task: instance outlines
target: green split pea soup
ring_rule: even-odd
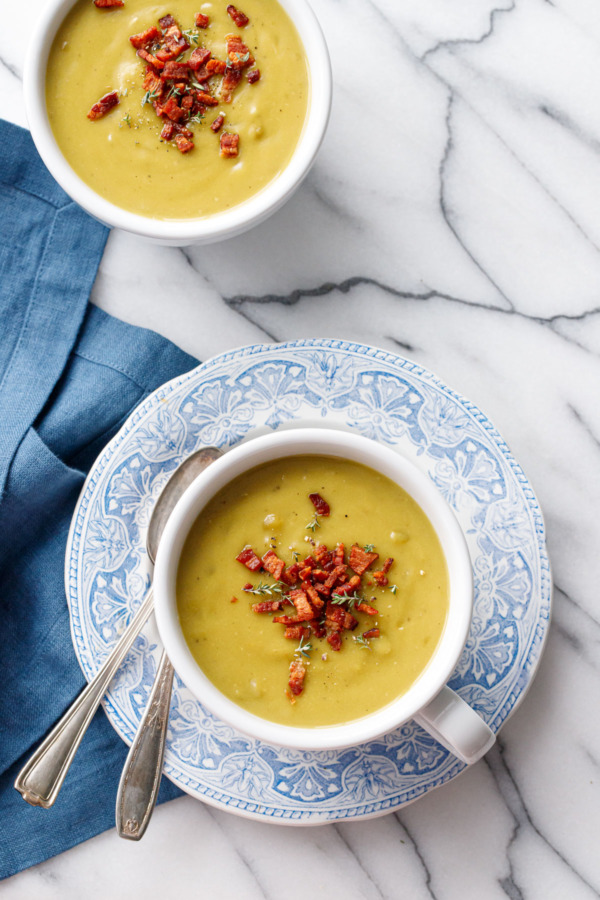
[[[271,721],[298,727],[330,726],[364,717],[398,698],[415,682],[432,656],[441,637],[447,615],[449,589],[447,567],[437,535],[423,511],[404,490],[384,476],[360,464],[333,457],[297,456],[266,463],[234,479],[209,502],[189,532],[179,563],[176,591],[179,617],[184,636],[198,665],[221,692],[251,713]],[[354,610],[359,626],[345,633],[340,651],[334,651],[325,638],[309,637],[310,652],[299,655],[307,671],[301,695],[291,698],[287,686],[290,665],[299,642],[284,639],[284,625],[272,622],[273,615],[252,612],[252,603],[278,595],[261,596],[242,591],[247,582],[255,587],[274,582],[266,572],[251,572],[235,559],[247,544],[261,557],[271,548],[288,565],[309,555],[320,542],[332,549],[339,542],[374,547],[380,558],[364,575],[362,593],[378,614],[374,617]],[[395,559],[387,575],[390,584],[380,588],[369,576],[388,557]],[[318,492],[330,505],[331,515],[315,517],[315,509],[307,495]],[[380,635],[364,643],[354,638],[375,627]]]

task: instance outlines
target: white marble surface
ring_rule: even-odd
[[[600,749],[599,684],[600,484],[600,206],[600,7],[597,0],[314,0],[332,53],[336,95],[329,133],[310,178],[288,205],[266,224],[233,241],[202,249],[157,249],[122,233],[112,233],[93,294],[94,303],[125,320],[159,330],[199,359],[242,344],[318,335],[356,339],[405,354],[431,369],[488,413],[531,479],[545,513],[556,587],[553,625],[539,674],[526,700],[502,730],[497,747],[463,776],[398,813],[371,821],[310,829],[284,828],[239,819],[186,797],[159,808],[142,843],[121,842],[113,830],[1,884],[2,900],[196,896],[219,898],[302,898],[333,893],[353,898],[488,898],[581,900],[600,895]],[[28,35],[18,4],[4,11],[0,36],[0,115],[24,125],[20,79]],[[29,0],[31,20],[44,0]]]

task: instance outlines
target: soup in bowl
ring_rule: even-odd
[[[141,0],[53,0],[45,8],[30,45],[25,74],[25,101],[32,135],[43,160],[64,189],[89,212],[109,224],[168,243],[207,242],[236,234],[267,217],[292,194],[309,170],[325,132],[331,101],[331,76],[327,49],[319,26],[306,0],[251,0],[239,8],[225,2],[185,0],[156,4]]]
[[[445,685],[465,645],[474,601],[469,552],[456,518],[426,474],[396,452],[355,434],[321,429],[297,429],[255,438],[228,452],[194,481],[171,515],[160,543],[154,577],[157,621],[162,640],[177,672],[194,695],[212,712],[241,731],[272,744],[307,749],[333,749],[357,744],[385,733],[414,717],[463,761],[472,762],[488,749],[495,737],[483,720]]]

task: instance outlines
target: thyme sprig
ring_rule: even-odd
[[[197,45],[198,45],[200,40],[200,36],[199,32],[198,32],[193,29],[187,29],[182,32],[188,39],[188,40]]]
[[[312,520],[305,526],[305,530],[310,530],[314,535],[315,529],[321,527],[319,520],[319,517],[317,513],[315,513]]]
[[[142,99],[141,103],[142,109],[147,103],[151,103],[158,98],[158,92],[156,89],[151,91],[147,91]]]
[[[357,636],[353,636],[353,640],[361,647],[372,651],[369,641],[369,639],[365,638],[362,634]]]
[[[276,594],[281,594],[290,587],[280,580],[272,583],[261,582],[253,588],[247,588],[244,592],[262,596]]]
[[[346,594],[342,595],[335,593],[330,597],[332,604],[337,605],[345,605],[347,602],[349,610],[353,608],[364,601],[363,597],[356,593],[350,595]]]
[[[294,651],[294,655],[301,655],[308,658],[313,648],[310,640],[305,640],[303,635],[300,640],[300,644],[298,646]]]
[[[395,584],[391,584],[393,585],[389,585],[389,590],[393,593],[391,594],[396,595],[398,588],[399,587]]]
[[[374,545],[372,544],[367,544],[365,545],[364,546],[364,550],[369,553],[374,552]]]

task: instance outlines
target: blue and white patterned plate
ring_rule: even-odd
[[[497,731],[526,692],[538,664],[549,622],[551,585],[542,516],[531,486],[494,427],[479,410],[416,364],[381,350],[343,341],[315,340],[279,345],[253,346],[219,356],[158,389],[133,414],[97,460],[84,487],[74,515],[66,556],[66,585],[75,650],[86,678],[91,679],[138,607],[151,579],[144,536],[153,504],[169,476],[184,457],[203,444],[226,448],[265,431],[309,424],[351,429],[397,448],[426,472],[452,506],[467,537],[475,571],[475,609],[469,640],[450,684]],[[206,711],[176,678],[165,762],[165,774],[186,792],[209,803],[245,816],[290,824],[312,824],[377,815],[397,809],[459,774],[465,767],[413,722],[373,742],[337,752],[306,752],[278,749],[244,737]],[[145,628],[113,682],[104,706],[111,723],[127,743],[131,743],[145,707],[162,650],[153,620]]]

